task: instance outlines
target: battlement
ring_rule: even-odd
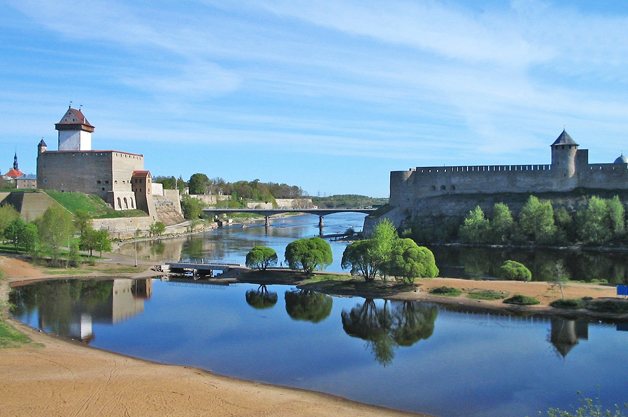
[[[454,166],[432,167],[418,167],[415,169],[410,170],[418,174],[430,174],[459,173],[463,172],[467,173],[472,172],[500,172],[523,171],[548,171],[552,169],[552,165],[548,164],[542,165],[496,165],[474,166]]]

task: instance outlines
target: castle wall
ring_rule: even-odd
[[[38,188],[58,190],[64,192],[80,192],[98,195],[106,201],[108,191],[113,191],[112,164],[112,151],[76,151],[72,152],[58,151],[56,152],[43,152],[38,156],[37,167],[37,180]]]
[[[132,191],[131,184],[132,175],[134,171],[140,171],[144,170],[143,155],[133,154],[115,151],[110,151],[112,154],[112,169],[113,191]]]

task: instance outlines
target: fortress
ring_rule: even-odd
[[[551,145],[551,164],[543,165],[508,165],[419,167],[405,171],[393,171],[390,175],[390,205],[393,209],[384,216],[390,218],[398,228],[415,217],[428,216],[464,216],[478,204],[484,210],[490,212],[494,202],[490,195],[507,193],[515,202],[515,206],[520,205],[530,194],[547,193],[566,193],[579,189],[612,190],[628,190],[628,158],[622,155],[612,163],[590,164],[588,160],[588,149],[578,149],[578,145],[564,130]],[[511,201],[501,201],[509,205]],[[511,207],[516,210],[520,207]]]
[[[182,221],[178,190],[164,190],[161,184],[153,184],[150,172],[144,169],[144,155],[120,151],[108,150],[92,150],[92,134],[95,130],[80,110],[69,107],[55,128],[58,132],[58,151],[50,151],[42,138],[38,145],[37,170],[37,188],[98,195],[115,210],[127,210],[138,209],[147,213],[153,221],[160,220],[167,224],[173,224]]]

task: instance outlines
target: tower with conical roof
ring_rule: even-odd
[[[70,106],[67,111],[58,124],[55,124],[55,128],[58,132],[58,151],[87,151],[91,150],[91,135],[94,130],[94,126],[89,123],[83,114],[81,110],[74,109]]]
[[[569,135],[564,129],[563,131],[555,141],[551,145],[551,167],[558,179],[569,180],[575,176],[576,172],[576,156],[578,152],[578,145]]]

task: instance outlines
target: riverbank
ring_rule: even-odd
[[[39,332],[9,318],[9,323],[30,337],[32,342],[16,348],[1,349],[0,358],[0,390],[3,400],[0,404],[0,416],[82,415],[99,416],[123,415],[136,416],[180,416],[203,415],[239,416],[361,416],[365,417],[386,416],[422,416],[418,414],[402,412],[354,402],[330,395],[230,378],[195,368],[160,364],[119,355]],[[0,284],[0,299],[5,307],[10,284],[39,279],[61,278],[59,275],[44,274],[37,268],[19,259],[0,257],[0,265],[5,277]],[[158,274],[148,270],[131,277],[137,278]]]

